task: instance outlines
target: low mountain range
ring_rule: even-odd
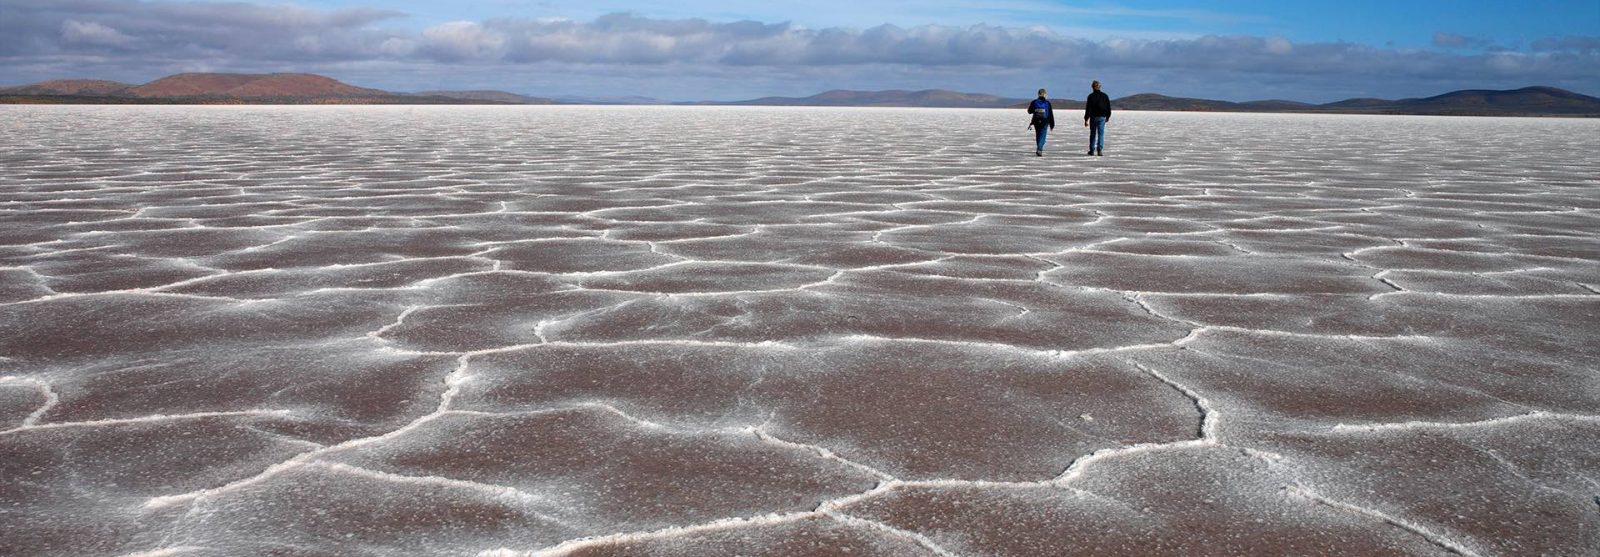
[[[671,104],[673,103],[652,97],[638,96],[558,96],[553,99],[562,104],[605,105],[660,105]]]
[[[1113,109],[1120,110],[1197,111],[1202,112],[1282,112],[1305,113],[1452,115],[1517,116],[1565,116],[1600,117],[1600,99],[1552,87],[1530,87],[1516,90],[1463,90],[1432,97],[1394,100],[1376,99],[1353,99],[1323,104],[1315,104],[1283,100],[1237,102],[1175,97],[1149,93],[1131,95],[1113,100]],[[1031,100],[937,90],[909,91],[859,91],[835,90],[808,97],[768,97],[742,101],[688,103],[716,105],[932,107],[997,108],[1025,108]],[[1052,99],[1053,107],[1062,110],[1082,110],[1083,101]]]
[[[142,85],[99,80],[56,80],[0,89],[0,103],[129,104],[551,104],[556,101],[498,91],[430,91],[419,93],[398,93],[350,85],[325,76],[299,73],[252,74],[207,73],[185,73],[165,77]]]
[[[1028,100],[1007,98],[991,95],[967,93],[943,90],[921,90],[917,91],[895,90],[873,91],[833,90],[808,97],[799,98],[787,97],[768,97],[739,101],[719,102],[709,101],[679,104],[711,105],[800,106],[904,107],[983,108],[996,108],[1024,104]]]
[[[425,97],[433,97],[464,101],[479,101],[496,104],[563,104],[554,99],[539,97],[534,97],[501,91],[491,90],[469,90],[467,91],[423,91],[407,94],[408,96]]]
[[[400,93],[353,86],[325,76],[300,73],[254,74],[184,73],[137,85],[111,81],[76,79],[56,80],[0,89],[0,103],[158,104],[664,104],[655,98],[633,97],[597,99],[535,97],[500,91],[431,91]],[[1114,99],[1114,109],[1221,112],[1292,112],[1297,113],[1600,117],[1600,99],[1556,88],[1539,86],[1512,90],[1462,90],[1431,97],[1394,100],[1363,98],[1320,104],[1281,100],[1237,102],[1175,97],[1146,93]],[[833,90],[807,97],[766,97],[747,100],[674,103],[681,105],[975,108],[1024,108],[1029,99],[931,89],[870,91]],[[1081,101],[1054,99],[1056,109],[1081,110]]]
[[[1315,113],[1444,115],[1502,116],[1565,116],[1600,117],[1600,99],[1552,87],[1537,86],[1513,90],[1462,90],[1431,97],[1394,100],[1363,98],[1320,104],[1312,104],[1278,100],[1256,101],[1239,103],[1198,99],[1170,97],[1153,94],[1134,95],[1115,100],[1114,107],[1132,110],[1162,110],[1240,112],[1292,112]]]

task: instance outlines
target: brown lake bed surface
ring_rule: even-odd
[[[1084,129],[1062,124],[1039,159],[1022,111],[739,107],[220,107],[0,106],[0,519],[0,555],[1587,555],[1600,546],[1600,151],[1600,120],[1117,112],[1102,157],[1086,157]]]

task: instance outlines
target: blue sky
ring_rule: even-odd
[[[1408,47],[1430,47],[1436,31],[1488,39],[1499,45],[1527,44],[1544,37],[1600,34],[1600,0],[1576,0],[1518,2],[1477,0],[1417,0],[1317,2],[1234,0],[1199,2],[1079,2],[1012,0],[990,1],[888,1],[790,0],[738,1],[498,0],[367,2],[356,0],[322,0],[302,4],[327,8],[385,7],[411,14],[406,24],[418,27],[458,20],[480,20],[498,17],[560,17],[584,20],[619,11],[663,19],[696,18],[724,21],[792,22],[812,27],[869,27],[885,23],[906,26],[930,24],[963,25],[986,23],[1000,25],[1041,25],[1103,36],[1195,36],[1214,34],[1280,35],[1296,41],[1342,41]]]
[[[182,71],[312,71],[364,86],[401,90],[488,88],[545,96],[650,96],[672,100],[735,99],[771,95],[803,96],[829,89],[938,88],[1024,97],[1039,85],[1072,92],[1091,79],[1101,79],[1114,96],[1144,92],[1238,100],[1277,98],[1318,102],[1361,96],[1425,96],[1463,88],[1513,88],[1540,83],[1600,96],[1600,0],[1507,2],[1503,1],[1181,2],[1080,2],[1025,0],[771,0],[764,1],[480,0],[427,1],[303,0],[298,3],[119,0],[0,0],[0,85],[78,76],[140,82]]]

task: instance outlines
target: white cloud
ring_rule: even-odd
[[[1530,65],[1537,61],[1529,57],[1518,53],[1500,52],[1490,55],[1487,60],[1486,66],[1491,69],[1501,72],[1510,73],[1521,72],[1530,69]]]
[[[463,21],[454,21],[438,25],[424,30],[421,35],[429,53],[436,58],[450,60],[491,59],[502,56],[507,42],[506,37],[475,22]]]
[[[396,37],[392,37],[384,40],[379,44],[377,50],[381,55],[390,57],[401,58],[409,56],[415,52],[417,48],[417,42],[410,40]]]
[[[1287,39],[1280,37],[1270,37],[1266,40],[1265,49],[1268,53],[1280,55],[1285,55],[1293,52],[1293,44]]]
[[[60,34],[62,42],[69,44],[76,44],[94,46],[128,47],[137,41],[132,37],[100,23],[79,21],[70,19],[62,22]]]

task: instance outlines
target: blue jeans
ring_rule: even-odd
[[[1048,124],[1040,124],[1035,126],[1036,136],[1036,151],[1042,151],[1045,147],[1048,130]]]
[[[1090,120],[1090,150],[1098,151],[1103,150],[1104,142],[1105,127],[1107,119],[1106,117],[1095,117]]]

